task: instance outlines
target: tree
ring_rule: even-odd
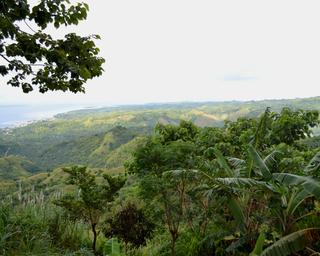
[[[98,184],[95,179],[94,175],[90,174],[86,167],[79,167],[75,166],[70,168],[65,168],[64,171],[69,174],[68,180],[68,184],[76,185],[79,191],[79,195],[67,195],[56,202],[57,205],[62,207],[68,212],[70,217],[74,219],[82,219],[90,225],[93,236],[92,249],[96,254],[96,241],[99,233],[97,230],[97,226],[100,222],[102,216],[108,208],[108,203],[112,202],[116,194],[123,186],[126,180],[120,176],[118,177],[113,177],[108,175],[104,175],[104,179],[107,184]]]
[[[186,217],[186,213],[189,207],[189,197],[188,192],[193,188],[197,173],[194,172],[195,163],[193,156],[196,150],[195,144],[192,142],[198,132],[198,128],[189,122],[182,121],[179,126],[165,125],[158,125],[155,130],[156,135],[148,140],[145,145],[140,146],[134,153],[134,158],[127,167],[129,172],[137,174],[141,177],[140,184],[141,194],[144,200],[151,205],[156,205],[155,207],[160,214],[160,218],[166,227],[171,238],[171,255],[176,255],[176,242],[179,237],[182,224]]]
[[[316,150],[309,150],[299,145],[298,141],[311,135],[311,127],[315,127],[319,122],[319,115],[317,111],[293,111],[286,108],[278,114],[267,109],[259,119],[244,118],[229,122],[222,128],[200,128],[183,121],[179,126],[167,125],[157,125],[154,135],[136,149],[131,160],[126,167],[128,171],[137,174],[140,182],[140,194],[143,198],[147,208],[161,223],[167,230],[171,240],[171,255],[182,254],[181,248],[188,248],[189,255],[198,255],[203,248],[208,255],[247,255],[251,251],[251,255],[260,255],[267,244],[274,242],[275,248],[271,252],[291,243],[291,236],[281,241],[287,235],[311,226],[319,226],[310,224],[313,217],[317,218],[316,201],[320,197],[319,170],[319,153],[312,158]],[[306,237],[311,233],[305,232],[293,237]],[[316,250],[318,246],[313,243],[309,249]],[[302,242],[297,249],[304,248]],[[205,255],[203,250],[200,255]]]
[[[173,141],[166,145],[162,145],[158,138],[150,138],[146,145],[142,146],[135,151],[134,159],[128,167],[129,172],[138,174],[141,178],[140,183],[141,195],[145,201],[154,206],[160,213],[160,218],[167,229],[171,237],[171,255],[176,255],[175,248],[184,216],[184,211],[185,201],[189,179],[185,179],[179,175],[175,178],[170,175],[172,170],[176,170],[183,176],[190,176],[187,175],[192,168],[192,161],[191,156],[194,146],[190,142],[180,141]]]
[[[79,36],[74,33],[69,33],[62,39],[54,39],[53,36],[45,32],[46,27],[53,25],[56,29],[63,25],[76,25],[82,20],[86,19],[89,8],[87,4],[83,3],[72,5],[69,0],[41,0],[36,4],[32,6],[28,0],[8,0],[4,1],[0,1],[0,56],[6,63],[0,65],[0,75],[4,76],[9,75],[10,77],[6,84],[16,87],[21,87],[23,92],[27,93],[33,90],[34,86],[38,86],[41,93],[44,93],[50,90],[70,91],[76,93],[85,91],[84,86],[87,80],[101,75],[103,70],[102,66],[104,59],[98,56],[99,50],[95,45],[93,39],[100,39],[99,35],[92,35],[84,37]]]
[[[105,233],[106,237],[115,236],[124,242],[127,247],[129,243],[132,247],[138,247],[145,244],[147,239],[151,236],[154,226],[154,224],[148,220],[144,213],[142,209],[138,209],[136,205],[132,203],[129,203],[117,213],[115,215],[112,219],[108,220],[110,226]]]
[[[280,114],[275,113],[271,113],[272,122],[271,123],[271,129],[270,140],[272,144],[278,144],[283,142],[289,145],[293,144],[297,141],[311,136],[312,132],[311,128],[318,126],[320,124],[319,115],[319,111],[314,110],[314,111],[297,110],[297,111],[292,110],[289,108],[283,108]]]

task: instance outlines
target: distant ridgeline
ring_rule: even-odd
[[[15,179],[21,176],[25,176],[40,170],[47,171],[62,166],[67,166],[76,164],[102,168],[122,168],[124,162],[130,158],[131,153],[153,130],[157,123],[170,124],[178,124],[181,119],[189,120],[202,127],[207,126],[223,126],[225,120],[235,120],[240,117],[248,117],[253,118],[258,117],[268,106],[273,111],[279,111],[284,107],[289,107],[295,109],[320,110],[320,97],[286,100],[272,100],[241,102],[217,102],[195,103],[153,104],[134,106],[111,107],[96,109],[79,110],[57,115],[54,120],[36,122],[22,127],[0,130],[0,179]],[[303,141],[306,145],[319,148],[320,142],[319,136]],[[320,128],[315,128],[313,133],[320,136]]]

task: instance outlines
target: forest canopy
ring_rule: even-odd
[[[151,134],[144,134],[142,139],[130,149],[130,156],[126,155],[125,173],[118,169],[88,168],[81,166],[58,169],[46,173],[38,172],[28,177],[23,173],[24,177],[16,183],[16,187],[5,191],[1,205],[1,246],[6,255],[17,255],[21,251],[35,255],[50,251],[51,255],[182,255],[244,255],[279,256],[296,254],[309,255],[320,251],[319,239],[320,235],[319,209],[320,187],[320,148],[311,143],[313,129],[319,126],[319,112],[311,110],[295,110],[284,107],[279,113],[267,108],[258,118],[241,117],[233,121],[227,121],[223,127],[196,126],[193,122],[183,120],[178,124],[168,124],[158,123]],[[103,141],[109,151],[117,144],[126,143],[132,137],[127,128],[116,125]],[[17,165],[15,180],[26,163],[22,161]],[[108,152],[99,146],[99,157]],[[29,240],[36,235],[39,239]],[[9,159],[3,159],[3,163],[7,163]],[[123,163],[125,159],[119,154]],[[83,140],[84,145],[89,141]]]

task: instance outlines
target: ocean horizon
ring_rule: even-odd
[[[32,122],[37,121],[54,118],[55,115],[66,112],[81,109],[87,108],[90,106],[78,105],[0,105],[0,128],[11,128],[22,125]]]

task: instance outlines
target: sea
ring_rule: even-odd
[[[54,116],[60,113],[64,113],[69,111],[81,109],[85,108],[88,106],[76,105],[0,105],[0,128],[10,128],[25,125],[32,122],[41,120],[54,118]]]

